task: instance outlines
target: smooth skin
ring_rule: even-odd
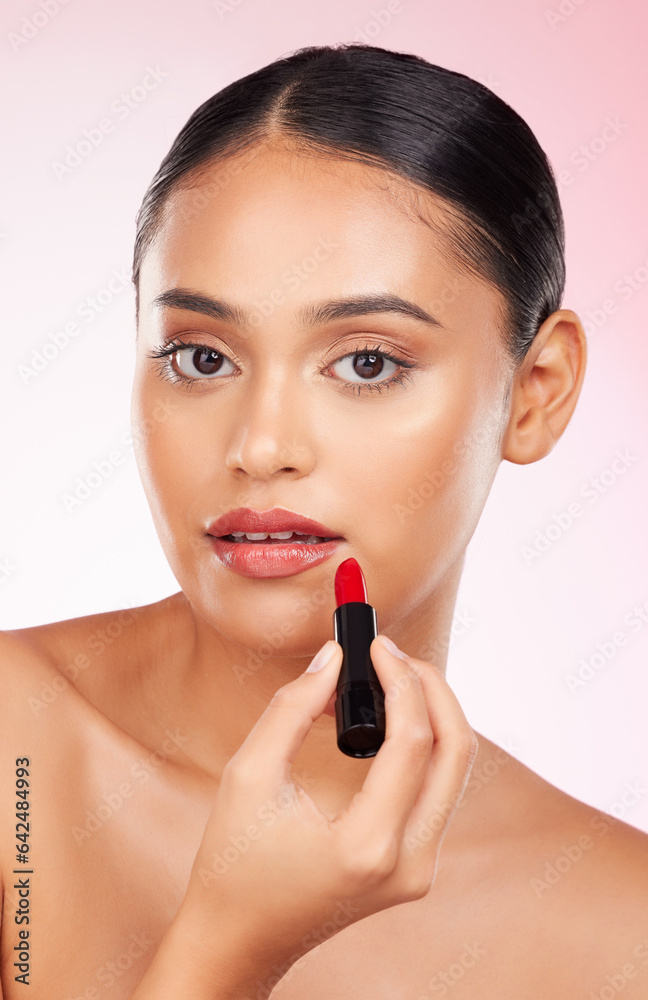
[[[364,164],[299,153],[278,138],[212,168],[170,198],[160,230],[143,261],[132,417],[137,460],[158,534],[181,591],[120,618],[113,612],[3,634],[2,787],[13,788],[13,757],[33,757],[34,859],[38,858],[39,910],[34,915],[34,996],[178,997],[386,998],[570,998],[600,993],[615,975],[625,975],[623,998],[638,1000],[648,989],[648,837],[560,792],[480,734],[475,758],[472,730],[445,678],[447,650],[439,638],[450,631],[465,552],[501,461],[525,464],[545,457],[565,430],[578,399],[587,362],[584,330],[574,311],[560,308],[542,324],[522,365],[513,369],[503,345],[501,293],[452,258],[447,207],[427,192]],[[317,674],[304,673],[311,658],[332,634],[334,569],[349,555],[359,559],[380,627],[407,655],[405,661],[371,644],[380,683],[399,692],[387,708],[388,740],[374,759],[351,759],[337,751],[332,711],[338,658]],[[281,505],[323,522],[345,538],[331,560],[290,577],[261,580],[238,575],[217,561],[205,530],[224,511],[243,505],[261,509]],[[227,358],[218,374],[186,386],[150,356],[166,337],[207,346]],[[388,310],[307,323],[303,311],[329,301],[384,293],[402,297],[434,317],[436,324]],[[361,378],[346,355],[385,348],[411,365],[402,383],[358,394]],[[23,995],[11,975],[15,904],[13,843],[3,835],[2,983],[7,1000]],[[174,287],[228,302],[240,321],[153,303]],[[585,843],[555,884],[545,880],[546,866]],[[258,818],[263,835],[232,842]],[[436,486],[423,504],[410,501],[428,481]],[[5,795],[2,829],[14,830]],[[399,371],[387,360],[375,383]],[[191,351],[176,360],[188,372]],[[277,801],[295,806],[271,814]],[[139,955],[130,941],[143,934]],[[410,853],[412,831],[421,848]]]
[[[251,964],[254,975],[235,984],[250,988],[280,960],[287,970],[314,947],[320,934],[345,899],[346,927],[385,908],[425,897],[434,881],[441,842],[466,784],[479,743],[453,693],[436,667],[384,649],[380,636],[372,642],[371,652],[385,693],[387,712],[385,741],[363,783],[346,808],[329,818],[290,773],[294,760],[315,719],[321,715],[335,687],[342,662],[342,648],[328,639],[329,660],[318,673],[306,673],[279,689],[245,741],[224,768],[215,805],[196,857],[182,909],[200,942],[209,941],[209,929],[227,922],[242,929],[239,943],[242,969]],[[222,964],[211,960],[206,943],[200,973],[218,996],[223,986]],[[134,994],[137,1000],[158,996],[166,977],[161,974]],[[213,859],[227,859],[233,843],[253,831],[233,862],[217,865]],[[263,905],[259,905],[259,885],[263,885]],[[420,837],[421,828],[430,829],[430,836]]]

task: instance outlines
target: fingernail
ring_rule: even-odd
[[[379,642],[395,655],[403,659],[408,659],[407,654],[403,653],[388,636],[380,634],[377,638]]]
[[[328,640],[317,653],[307,668],[306,672],[314,672],[319,670],[325,666],[331,659],[335,653],[337,644],[334,640]]]

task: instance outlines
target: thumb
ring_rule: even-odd
[[[332,656],[330,647],[333,640],[329,640],[320,650],[313,659],[305,672],[306,674],[318,671],[331,665],[331,662],[337,662],[337,657]],[[336,685],[333,688],[326,704],[322,713],[335,718],[335,710],[336,690],[337,680],[339,676],[339,668],[340,664],[335,674]],[[339,642],[335,645],[340,649]],[[335,654],[338,651],[334,650]]]

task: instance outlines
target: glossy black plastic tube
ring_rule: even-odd
[[[361,602],[348,602],[337,607],[334,612],[334,624],[335,640],[342,646],[343,660],[336,690],[335,710],[337,730],[337,747],[350,757],[363,758],[375,756],[385,738],[385,724],[384,694],[371,660],[369,646],[378,633],[375,610],[371,605]]]

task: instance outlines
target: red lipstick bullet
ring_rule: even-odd
[[[358,562],[353,558],[348,558],[338,565],[335,577],[336,608],[333,615],[335,639],[343,648],[343,659],[336,690],[335,710],[337,730],[337,745],[341,751],[351,757],[364,758],[375,756],[384,740],[385,728],[384,693],[370,658],[370,644],[377,634],[376,610],[367,602],[366,584]]]

